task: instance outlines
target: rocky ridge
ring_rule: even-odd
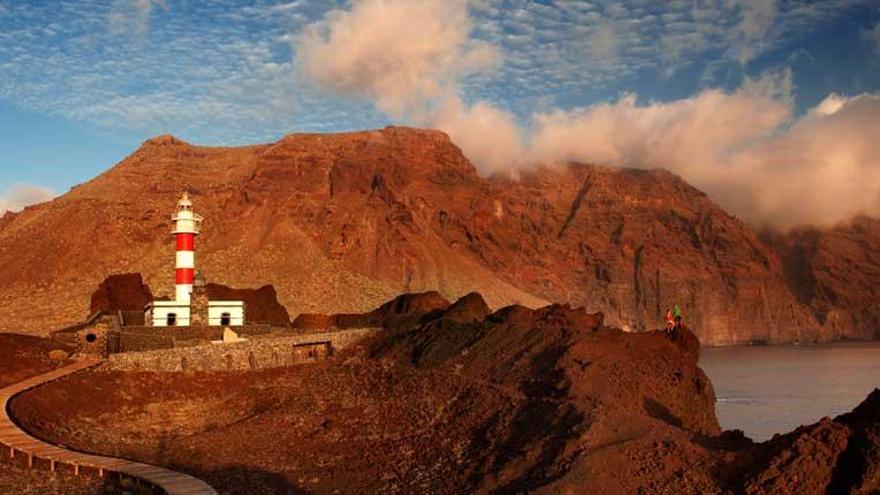
[[[524,493],[780,494],[875,493],[880,487],[880,434],[880,390],[874,392],[852,412],[756,444],[737,431],[721,432],[714,411],[713,387],[698,365],[699,343],[690,331],[629,333],[604,325],[604,315],[557,304],[534,309],[514,305],[492,311],[480,294],[472,293],[445,305],[434,293],[400,295],[372,312],[346,315],[382,324],[385,329],[326,362],[253,372],[167,373],[88,371],[28,392],[12,403],[12,414],[38,436],[83,450],[171,466],[207,480],[224,493],[334,493],[341,491],[397,493]]]

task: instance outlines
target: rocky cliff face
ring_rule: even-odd
[[[816,309],[794,295],[781,258],[741,222],[722,211],[702,193],[666,171],[616,170],[580,164],[528,173],[517,179],[482,178],[443,132],[390,127],[382,130],[330,135],[294,134],[268,145],[228,148],[198,147],[167,136],[152,139],[112,169],[51,202],[3,218],[0,229],[0,329],[40,333],[83,317],[91,289],[108,273],[141,272],[158,296],[172,293],[174,250],[167,219],[181,190],[188,189],[206,223],[197,243],[197,264],[209,279],[231,286],[273,285],[290,314],[362,312],[400,292],[435,290],[448,299],[478,290],[493,309],[513,302],[534,308],[553,300],[603,312],[609,324],[637,330],[660,326],[667,306],[682,305],[686,320],[704,343],[721,345],[760,340],[773,342],[827,340],[841,333],[816,316]]]
[[[880,337],[880,220],[863,217],[830,229],[798,229],[785,236],[767,236],[770,243],[778,248],[781,254],[786,275],[792,291],[801,303],[811,308],[818,322],[825,327],[830,335],[839,339],[860,339]]]

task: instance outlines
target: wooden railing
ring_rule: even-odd
[[[82,468],[90,468],[102,477],[107,473],[117,473],[135,478],[162,490],[169,495],[217,495],[216,491],[206,483],[191,476],[168,469],[127,460],[82,453],[47,443],[35,438],[20,428],[10,417],[9,403],[17,395],[27,390],[72,374],[102,364],[102,360],[81,360],[67,366],[31,378],[0,389],[0,442],[9,457],[13,459],[17,456],[25,456],[29,467],[35,467],[35,460],[42,460],[52,472],[60,465],[71,466],[74,474],[79,475]]]

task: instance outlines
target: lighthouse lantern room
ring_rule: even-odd
[[[158,327],[173,326],[208,325],[239,326],[244,325],[244,301],[208,301],[205,280],[195,270],[195,239],[200,233],[202,217],[193,211],[193,204],[185,191],[178,201],[176,212],[171,216],[173,234],[176,242],[175,261],[175,296],[173,301],[153,301],[145,306],[145,321],[150,325]]]

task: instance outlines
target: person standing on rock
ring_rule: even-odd
[[[673,314],[673,310],[671,308],[666,311],[666,332],[671,333],[674,329],[676,324],[674,318]]]
[[[682,325],[682,313],[681,308],[677,305],[675,305],[673,313],[674,319],[674,329],[680,329]]]

